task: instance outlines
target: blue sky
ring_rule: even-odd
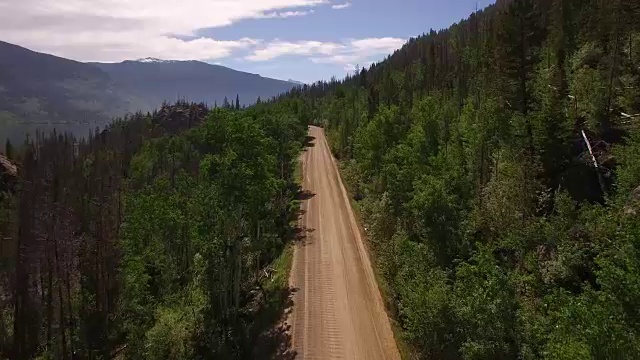
[[[409,39],[433,29],[440,30],[466,17],[477,8],[483,8],[494,2],[489,0],[402,0],[394,2],[379,0],[130,0],[123,1],[105,0],[30,0],[10,1],[0,0],[0,39],[35,50],[81,61],[115,62],[150,57],[171,60],[198,60],[219,64],[269,77],[310,82],[335,76],[340,78],[358,66],[362,67],[383,59]]]
[[[397,2],[378,0],[356,0],[350,2],[350,6],[340,10],[333,9],[330,5],[316,7],[313,13],[304,16],[283,18],[259,19],[247,19],[226,27],[199,30],[197,35],[210,36],[218,39],[229,40],[244,37],[278,39],[292,42],[310,40],[325,42],[340,42],[352,39],[381,38],[396,38],[404,41],[428,31],[432,28],[436,30],[449,27],[453,23],[465,18],[475,10],[477,4],[480,9],[495,2],[487,0],[477,2],[473,0],[440,1],[428,0],[405,0]],[[347,64],[337,63],[314,63],[306,56],[284,56],[275,59],[257,62],[247,60],[241,57],[222,59],[214,62],[237,69],[280,79],[293,79],[306,82],[329,78],[334,75],[340,77],[345,76]],[[388,52],[364,57],[360,66],[367,66],[373,61],[383,60]]]

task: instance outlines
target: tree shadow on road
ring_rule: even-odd
[[[286,322],[287,318],[293,308],[294,303],[293,298],[298,289],[288,285],[288,278],[286,282],[276,282],[264,287],[264,294],[262,308],[257,313],[264,314],[260,320],[263,324],[259,327],[267,330],[262,332],[256,339],[252,354],[252,359],[265,359],[288,360],[296,359],[298,354],[293,348],[291,332],[291,325]],[[316,230],[299,225],[294,228],[294,235],[291,240],[295,244],[305,244],[312,236],[308,236]],[[293,248],[290,248],[290,256],[293,257]]]
[[[262,288],[263,294],[260,308],[256,313],[262,314],[257,324],[257,329],[263,329],[255,339],[251,353],[252,359],[266,359],[289,360],[296,359],[297,353],[293,348],[290,330],[291,325],[286,323],[287,316],[292,311],[294,294],[298,290],[288,285],[288,276],[285,281],[278,279],[267,284]],[[293,225],[291,231],[286,235],[295,247],[299,244],[305,244],[313,237],[309,236],[316,229],[305,228],[300,221],[306,212],[304,203],[317,195],[298,186],[295,193],[296,207],[290,214],[289,222]],[[293,253],[293,247],[283,250],[290,251],[289,256],[292,263]]]
[[[305,148],[314,147],[316,138],[313,136],[306,136],[304,141],[303,146]]]
[[[313,238],[312,234],[316,230],[312,228],[304,228],[300,227],[296,230],[296,234],[295,243],[305,246],[310,244]]]
[[[250,353],[253,359],[266,359],[289,360],[296,359],[297,353],[293,348],[292,340],[290,331],[291,325],[286,322],[288,315],[293,309],[293,297],[297,289],[288,285],[288,276],[286,280],[280,278],[264,285],[259,310],[255,313],[262,314],[256,322],[256,329],[260,332],[254,338],[253,347]],[[302,188],[301,184],[292,184],[295,186],[291,189],[294,199],[294,207],[289,210],[286,220],[292,226],[282,235],[295,246],[308,244],[315,229],[305,228],[300,221],[306,212],[306,205],[309,200],[315,197],[315,193]],[[312,136],[306,136],[303,145],[304,152],[309,148],[314,147],[316,138]],[[284,252],[290,251],[290,263],[293,259],[293,247],[285,248]]]
[[[310,199],[316,196],[316,194],[311,192],[307,190],[300,190],[296,198],[297,200],[301,201],[305,201]]]
[[[253,359],[267,359],[290,360],[296,359],[298,353],[293,349],[292,338],[290,332],[290,325],[285,322],[286,314],[288,314],[293,304],[292,298],[296,289],[289,287],[277,290],[277,292],[269,295],[271,299],[266,305],[268,307],[265,311],[273,316],[270,320],[278,324],[267,331],[262,333],[256,340],[252,356]]]

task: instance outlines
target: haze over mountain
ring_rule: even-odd
[[[33,132],[34,128],[70,130],[77,134],[85,133],[88,129],[106,124],[114,117],[141,110],[148,111],[157,108],[162,102],[183,99],[190,101],[221,104],[227,96],[231,102],[238,95],[242,105],[253,104],[259,96],[264,99],[287,91],[299,84],[264,77],[198,61],[165,61],[160,59],[148,58],[118,63],[83,63],[47,54],[35,52],[19,46],[0,41],[0,136],[18,140],[27,132]]]
[[[254,103],[258,97],[265,99],[287,91],[299,84],[297,83],[265,78],[258,75],[237,71],[223,66],[210,64],[198,61],[170,61],[152,58],[147,58],[134,61],[126,61],[119,63],[92,63],[97,67],[107,73],[115,82],[122,91],[131,95],[134,102],[141,109],[151,109],[157,107],[163,100],[172,101],[178,99],[184,99],[198,102],[203,101],[213,105],[216,100],[220,105],[226,96],[229,101],[234,100],[238,94],[241,105],[249,105]]]

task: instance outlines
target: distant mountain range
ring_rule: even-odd
[[[14,132],[17,124],[24,124],[33,127],[37,124],[51,126],[55,124],[102,124],[114,117],[137,111],[147,111],[157,108],[164,101],[186,100],[207,103],[213,106],[214,102],[222,104],[224,98],[235,101],[237,94],[242,105],[253,104],[259,97],[265,99],[287,91],[300,84],[298,82],[277,80],[197,61],[170,61],[148,58],[118,63],[83,63],[51,55],[35,52],[19,46],[0,41],[0,138],[9,124],[13,124]]]
[[[119,63],[90,63],[94,66],[108,74],[110,78],[122,92],[128,94],[134,108],[149,109],[155,108],[164,101],[174,101],[178,99],[208,103],[213,106],[215,101],[221,105],[225,97],[230,101],[235,101],[238,94],[241,105],[249,105],[255,103],[258,97],[265,99],[287,91],[300,84],[296,83],[266,78],[259,75],[237,71],[223,66],[196,61],[170,61],[148,58],[134,61],[126,61]]]

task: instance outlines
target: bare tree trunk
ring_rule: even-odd
[[[599,183],[601,190],[603,194],[605,193],[605,189],[604,180],[603,180],[599,165],[595,156],[592,150],[591,144],[590,143],[584,130],[581,131],[584,140],[587,146],[589,152],[595,169],[597,173]]]
[[[47,306],[47,350],[51,350],[52,340],[52,333],[53,311],[53,293],[52,289],[53,285],[52,272],[51,257],[46,254],[47,260]]]
[[[61,333],[62,355],[63,359],[67,359],[68,355],[67,350],[67,346],[66,331],[65,327],[66,322],[64,310],[64,302],[62,292],[61,273],[59,254],[57,237],[54,237],[54,249],[56,266],[56,270],[58,282],[59,311],[60,318],[59,323]]]
[[[26,269],[26,265],[27,259],[24,253],[26,236],[26,232],[23,221],[25,221],[24,216],[26,204],[21,204],[21,224],[18,231],[17,253],[16,262],[16,286],[14,296],[14,321],[13,328],[14,338],[13,351],[12,351],[14,359],[22,359],[27,358],[27,333],[26,329],[28,324],[26,317],[26,305],[28,294],[27,286],[28,280],[28,273]]]
[[[70,353],[73,358],[74,351],[74,345],[73,343],[75,327],[75,322],[72,307],[71,289],[69,265],[68,264],[65,273],[66,283],[67,297],[67,301],[69,317],[70,330],[69,333],[70,338],[69,342],[70,348]]]

